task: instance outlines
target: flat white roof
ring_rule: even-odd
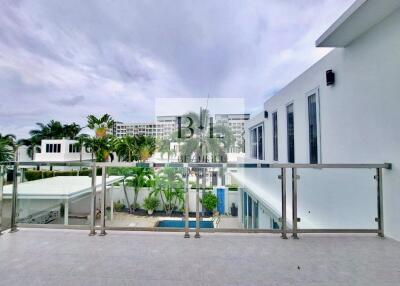
[[[92,178],[87,176],[57,176],[55,177],[19,183],[18,184],[18,199],[70,199],[78,197],[91,192],[91,186]],[[12,184],[3,187],[3,194],[4,198],[11,198],[13,186]],[[107,185],[123,180],[123,176],[111,176],[106,179]],[[102,183],[102,176],[96,176],[96,187],[100,190]]]
[[[317,47],[344,47],[350,44],[355,39],[380,22],[400,7],[400,0],[356,0],[345,12],[317,39],[316,44]]]

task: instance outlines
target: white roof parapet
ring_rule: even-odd
[[[400,7],[400,0],[357,0],[317,39],[316,44],[317,47],[345,47],[348,45],[354,40],[363,34],[375,25],[380,22]]]

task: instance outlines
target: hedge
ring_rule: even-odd
[[[77,176],[78,170],[60,171],[39,170],[27,170],[24,172],[25,178],[27,181],[31,181],[58,176]],[[84,170],[79,171],[79,176],[87,176],[91,175],[92,170],[88,169],[84,169]],[[101,168],[97,169],[97,175],[100,176],[101,174]]]

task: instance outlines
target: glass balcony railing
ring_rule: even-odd
[[[0,198],[1,230],[18,227],[77,228],[90,230],[90,234],[105,234],[107,230],[130,230],[181,231],[188,237],[192,232],[198,238],[201,232],[259,232],[280,233],[285,239],[290,232],[296,238],[298,233],[313,232],[372,232],[383,236],[383,215],[382,190],[383,169],[389,169],[391,164],[277,164],[257,163],[235,164],[207,163],[103,163],[81,162],[62,163],[33,162],[1,163]]]

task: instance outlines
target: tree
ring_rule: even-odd
[[[148,160],[154,153],[156,149],[156,142],[154,137],[146,136],[142,135],[138,135],[136,138],[136,148],[138,156],[138,160],[143,162],[144,161]]]
[[[110,115],[104,114],[102,117],[98,118],[93,115],[89,115],[87,118],[88,122],[87,127],[95,131],[96,136],[93,138],[85,139],[86,144],[86,148],[90,149],[92,154],[95,154],[97,162],[105,162],[108,158],[112,156],[111,153],[113,149],[113,145],[114,137],[111,135],[107,134],[108,130],[114,126],[114,122]]]
[[[98,118],[93,115],[89,115],[87,118],[87,123],[88,121],[87,127],[93,130],[95,130],[96,136],[97,137],[104,137],[107,133],[108,130],[112,128],[114,124],[114,120],[112,118],[109,114],[104,114],[102,117]]]
[[[14,157],[14,154],[13,149],[10,145],[9,141],[8,140],[3,138],[4,139],[0,139],[0,162],[5,162],[12,161]]]
[[[182,170],[178,168],[165,167],[155,174],[154,189],[150,194],[151,196],[160,197],[163,204],[165,212],[170,215],[175,208],[181,209],[184,200],[184,183],[182,177]]]
[[[180,160],[184,162],[190,161],[194,157],[196,162],[203,162],[207,160],[208,153],[212,155],[211,161],[215,162],[218,161],[224,161],[226,157],[226,154],[235,141],[232,131],[227,126],[221,125],[217,125],[213,126],[213,137],[210,136],[210,126],[209,124],[210,120],[208,110],[201,110],[201,114],[190,112],[183,116],[183,126],[187,126],[188,122],[187,117],[191,118],[192,122],[192,127],[194,131],[193,136],[189,137],[189,130],[185,129],[182,130],[182,146],[180,146]]]
[[[162,139],[157,142],[157,148],[161,155],[161,159],[164,156],[162,155],[167,154],[168,158],[168,162],[170,161],[170,157],[174,155],[176,155],[176,151],[173,149],[171,149],[171,145],[172,139]]]
[[[112,142],[112,135],[108,135],[104,137],[93,137],[85,138],[84,141],[84,145],[88,153],[92,153],[92,160],[93,158],[93,154],[96,158],[96,162],[104,162],[108,160],[110,156],[113,149]]]
[[[135,137],[131,136],[125,136],[121,138],[115,138],[113,142],[114,149],[118,157],[119,162],[120,160],[124,161],[131,162],[136,159],[138,157],[136,153],[137,150]]]
[[[138,195],[141,189],[141,188],[154,186],[153,185],[154,181],[154,173],[152,169],[148,168],[139,167],[135,167],[131,169],[130,177],[126,180],[126,185],[134,188],[134,193],[133,210],[135,211],[137,207],[137,201]]]
[[[30,157],[33,161],[36,153],[36,152],[40,151],[40,140],[35,136],[34,136],[29,139],[21,139],[17,141],[17,143],[19,146],[23,145],[28,147],[27,149],[27,153],[29,157]]]
[[[13,134],[8,134],[2,135],[0,132],[0,140],[4,141],[4,143],[10,146],[14,146],[16,140],[16,136]]]
[[[79,124],[74,123],[70,123],[72,124],[64,124],[63,127],[63,137],[65,138],[72,139],[70,140],[76,139],[78,135],[82,129]]]

